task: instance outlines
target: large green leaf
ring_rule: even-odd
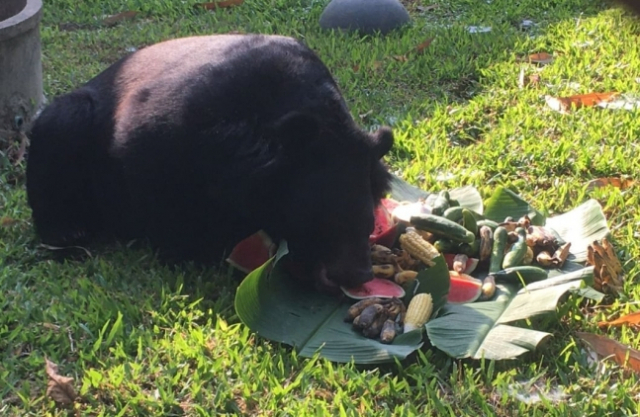
[[[566,262],[562,269],[551,271],[549,279],[530,284],[518,291],[518,286],[510,285],[499,285],[498,295],[494,301],[459,305],[446,305],[438,318],[430,321],[426,326],[429,339],[433,345],[454,357],[463,358],[511,359],[534,348],[550,334],[505,324],[555,311],[560,298],[569,291],[598,300],[602,299],[602,294],[592,289],[581,288],[583,284],[591,284],[593,279],[593,268],[578,263],[586,258],[586,248],[589,243],[606,235],[609,231],[599,203],[590,200],[575,209],[556,217],[547,219],[545,226],[553,228],[562,240],[571,242],[572,262]],[[503,189],[497,198],[492,197],[486,205],[486,216],[497,220],[505,217],[496,213],[509,212],[514,213],[519,209],[518,215],[535,213],[533,209],[512,193]]]
[[[495,299],[488,302],[478,302],[460,305],[446,303],[449,286],[449,272],[443,257],[436,258],[436,265],[419,273],[415,284],[407,286],[406,304],[418,292],[430,292],[434,298],[434,318],[425,326],[431,343],[453,357],[466,358],[511,359],[536,348],[540,342],[551,335],[545,332],[515,326],[514,322],[540,315],[554,312],[561,297],[568,292],[599,300],[603,294],[583,285],[592,285],[593,269],[583,265],[588,244],[608,234],[607,223],[599,203],[591,200],[567,213],[548,219],[510,190],[499,188],[484,206],[477,190],[471,186],[450,190],[451,196],[459,201],[461,205],[472,209],[490,219],[501,221],[507,216],[518,217],[528,213],[534,223],[553,229],[561,239],[572,243],[571,256],[561,269],[550,271],[549,279],[530,284],[523,289],[518,285],[499,285]],[[238,288],[235,303],[237,313],[243,322],[260,336],[293,346],[303,356],[309,357],[317,353],[331,361],[370,364],[388,362],[403,358],[422,346],[422,331],[418,330],[398,336],[390,346],[363,337],[342,320],[353,300],[319,294],[295,282],[286,274],[278,260],[287,255],[286,242],[282,242],[277,255],[262,267],[248,275]],[[392,197],[398,200],[415,201],[430,195],[394,176]],[[481,279],[484,274],[473,274]]]
[[[422,190],[404,181],[393,174],[391,182],[391,190],[390,197],[398,201],[408,201],[415,202],[422,198],[427,198],[431,193]],[[475,187],[468,186],[461,187],[449,190],[451,198],[456,199],[461,206],[472,210],[479,214],[483,214],[483,203],[481,195]]]
[[[550,336],[549,333],[518,327],[506,325],[508,323],[555,311],[559,299],[570,290],[581,288],[581,278],[592,273],[592,269],[585,269],[579,273],[570,273],[573,277],[565,277],[569,281],[550,286],[528,286],[518,290],[516,285],[499,285],[497,298],[493,301],[463,304],[459,305],[447,304],[439,317],[428,322],[426,326],[429,339],[433,345],[453,357],[460,358],[512,359],[535,348],[539,342]]]
[[[587,247],[595,240],[599,240],[605,237],[609,234],[609,230],[605,216],[599,203],[595,200],[591,199],[574,209],[566,213],[547,219],[546,225],[557,232],[565,242],[571,242],[570,254],[572,255],[569,259],[575,262],[584,262],[587,258]]]
[[[498,187],[493,194],[485,203],[485,209],[484,216],[489,219],[498,222],[503,222],[506,217],[510,216],[517,220],[524,215],[528,215],[533,225],[544,225],[545,219],[544,215],[535,209],[527,202],[522,199],[522,198],[512,191],[503,187]]]
[[[268,339],[293,346],[301,356],[311,357],[318,351],[320,356],[335,362],[353,362],[363,364],[372,364],[392,361],[396,358],[402,359],[422,346],[423,331],[415,331],[401,335],[388,345],[366,338],[354,330],[343,319],[348,309],[355,301],[342,296],[337,297],[320,294],[296,282],[287,275],[281,264],[274,261],[285,255],[286,251],[281,251],[272,259],[260,268],[247,275],[237,290],[235,302],[236,311],[242,322],[259,335]],[[439,257],[435,267],[422,271],[418,279],[420,283],[416,291],[436,294],[440,304],[444,304],[449,285],[447,268],[443,258]]]

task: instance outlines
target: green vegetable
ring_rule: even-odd
[[[477,235],[478,231],[477,223],[475,218],[473,214],[470,210],[466,209],[462,209],[463,222],[463,226],[469,231],[475,235]]]
[[[442,238],[444,239],[439,239],[434,242],[433,245],[439,252],[444,253],[453,253],[454,247],[455,249],[455,245],[452,241]]]
[[[503,226],[498,226],[495,230],[493,236],[493,245],[491,257],[490,262],[489,272],[490,274],[498,271],[502,269],[502,265],[508,234],[507,230]]]
[[[500,224],[496,222],[488,219],[483,219],[485,220],[479,220],[476,222],[478,228],[485,226],[489,227],[493,232],[499,225]]]
[[[510,250],[504,257],[502,264],[502,268],[504,269],[521,265],[524,258],[527,252],[526,236],[526,232],[524,228],[519,227],[515,230],[518,235],[518,240],[512,245]]]
[[[463,212],[464,208],[459,206],[455,206],[457,207],[450,207],[446,210],[444,211],[443,216],[444,217],[452,221],[457,222],[463,219]]]
[[[418,214],[420,215],[411,216],[410,223],[418,229],[430,232],[431,233],[436,236],[447,238],[456,242],[473,243],[475,240],[475,234],[467,230],[463,226],[444,217],[433,214]]]
[[[528,266],[518,266],[504,269],[490,274],[494,276],[496,280],[498,280],[509,283],[521,283],[520,276],[525,284],[536,281],[542,280],[548,278],[548,271],[542,268],[526,265]]]

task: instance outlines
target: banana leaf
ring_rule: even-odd
[[[600,301],[604,295],[583,285],[591,285],[593,281],[593,268],[579,264],[586,259],[586,248],[590,243],[607,235],[609,231],[605,217],[599,204],[593,199],[564,214],[547,219],[511,191],[500,188],[485,204],[485,216],[496,221],[504,220],[508,213],[515,218],[527,214],[539,224],[554,230],[563,241],[571,242],[570,260],[560,269],[552,270],[548,279],[530,284],[523,288],[515,285],[499,285],[496,298],[492,301],[459,305],[446,304],[439,316],[426,324],[427,334],[432,344],[449,355],[458,358],[513,359],[522,354],[535,349],[537,345],[551,335],[546,332],[523,328],[506,324],[540,315],[555,312],[559,299],[569,292]]]
[[[344,321],[348,308],[357,301],[341,296],[337,297],[321,294],[294,280],[286,273],[279,260],[286,255],[286,244],[281,244],[277,254],[260,268],[248,274],[237,290],[235,301],[235,309],[241,321],[259,335],[267,339],[290,345],[303,357],[311,357],[315,354],[335,362],[354,362],[360,364],[377,364],[405,358],[423,345],[423,329],[416,330],[400,335],[390,344],[384,344],[376,340],[366,338]],[[420,272],[416,280],[417,285],[407,292],[408,299],[418,292],[430,292],[434,298],[434,308],[441,308],[446,302],[449,285],[449,273],[444,259],[441,255],[437,260],[436,266]]]
[[[592,284],[593,270],[583,265],[587,244],[608,234],[606,219],[598,203],[591,200],[564,214],[548,219],[510,190],[499,188],[484,204],[477,190],[472,187],[462,187],[449,192],[460,204],[496,221],[502,221],[508,215],[516,218],[527,213],[538,224],[551,228],[564,240],[572,243],[570,260],[560,269],[550,271],[549,279],[530,284],[523,288],[519,285],[507,284],[498,285],[497,295],[492,301],[463,304],[446,303],[449,287],[449,272],[442,256],[436,258],[436,265],[420,272],[415,283],[406,287],[405,304],[418,292],[430,292],[434,300],[434,318],[425,325],[426,334],[433,346],[456,358],[513,359],[526,352],[534,350],[541,342],[551,336],[548,332],[516,326],[520,320],[554,312],[560,299],[568,293],[600,300],[602,294],[586,286]],[[348,309],[355,301],[342,296],[323,295],[295,281],[287,274],[280,261],[287,256],[286,242],[282,242],[276,255],[260,268],[247,275],[238,288],[235,299],[236,312],[243,323],[264,338],[292,346],[301,356],[310,357],[316,354],[334,362],[353,362],[361,364],[377,364],[405,358],[423,345],[425,332],[420,329],[399,336],[389,345],[364,337],[343,320]],[[396,200],[415,201],[430,194],[394,177],[391,196]],[[486,274],[472,274],[480,279]]]
[[[422,190],[404,181],[396,176],[392,176],[390,197],[398,201],[407,201],[414,202],[420,199],[426,199],[431,193]],[[469,186],[465,186],[449,190],[450,197],[457,200],[461,206],[472,210],[478,214],[483,215],[483,203],[481,195],[475,187]]]

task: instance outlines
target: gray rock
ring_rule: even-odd
[[[335,29],[359,31],[363,33],[369,34],[379,31],[384,34],[409,22],[410,17],[407,11],[401,3],[397,0],[333,0],[327,5],[320,18],[320,26],[324,29]]]

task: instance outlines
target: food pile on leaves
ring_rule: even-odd
[[[448,266],[450,278],[448,303],[464,303],[493,300],[496,293],[496,282],[517,283],[527,284],[534,281],[546,279],[550,268],[561,268],[569,256],[571,242],[564,242],[552,229],[531,224],[530,218],[526,215],[516,219],[509,217],[500,223],[487,219],[470,209],[462,207],[446,190],[414,203],[392,202],[392,215],[399,234],[391,248],[376,243],[370,248],[375,278],[372,288],[376,287],[376,282],[387,281],[403,288],[413,288],[411,284],[422,270],[434,266],[437,257],[443,256]],[[387,289],[364,294],[342,288],[347,295],[360,300],[350,308],[345,321],[353,323],[353,328],[369,338],[390,344],[396,335],[415,329],[422,328],[433,312],[433,302],[429,293],[417,293],[406,307],[401,299],[406,292],[385,294]],[[619,270],[601,256],[600,261],[602,272],[614,276]],[[483,280],[470,276],[475,272],[482,272]]]

